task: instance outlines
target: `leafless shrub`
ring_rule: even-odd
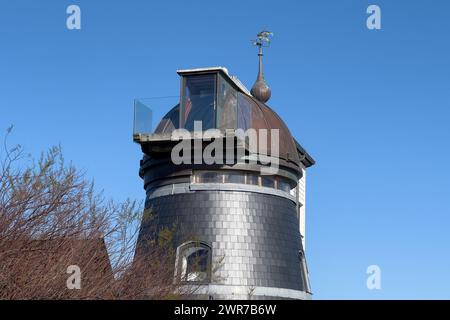
[[[36,161],[26,155],[20,146],[9,148],[6,139],[13,128],[9,128],[5,139],[3,149],[0,154],[0,299],[155,299],[176,298],[176,285],[173,281],[173,264],[175,251],[171,239],[174,230],[156,231],[145,255],[135,256],[135,245],[142,216],[142,204],[129,200],[122,203],[107,201],[101,193],[96,193],[93,184],[86,179],[84,174],[71,165],[64,162],[60,147],[53,147]],[[70,266],[80,267],[81,288],[69,289],[71,278]],[[147,216],[151,219],[151,212],[147,212]]]

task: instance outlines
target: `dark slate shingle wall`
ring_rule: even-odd
[[[291,289],[304,291],[305,286],[302,282],[298,252],[301,248],[301,242],[295,205],[292,201],[278,196],[238,191],[197,191],[192,193],[170,195],[147,200],[146,207],[151,208],[156,217],[157,227],[170,226],[177,222],[177,246],[190,239],[205,241],[210,244],[213,250],[213,262],[225,257],[218,270],[213,276],[213,283],[233,285],[259,286]],[[144,223],[140,232],[145,233],[147,227]]]

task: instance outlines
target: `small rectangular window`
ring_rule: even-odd
[[[286,192],[289,193],[291,189],[289,182],[288,184],[284,179],[280,179],[276,182],[278,182],[277,187],[278,189]]]
[[[227,172],[225,173],[224,174],[224,182],[227,183],[233,183],[244,184],[245,182],[245,174],[237,172]]]
[[[246,184],[253,185],[259,185],[259,179],[258,175],[248,173],[246,177]]]
[[[195,174],[195,179],[194,179],[196,183],[222,183],[223,181],[223,174],[215,172],[198,172],[196,173]]]
[[[261,185],[265,187],[275,188],[275,182],[273,177],[269,176],[262,176],[261,179]]]

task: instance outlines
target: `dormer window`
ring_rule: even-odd
[[[210,70],[194,70],[180,71],[181,79],[180,123],[180,127],[192,132],[194,129],[194,121],[201,121],[203,131],[213,128],[224,131],[227,129],[236,129],[238,124],[238,107],[239,95],[243,95],[239,91],[237,86],[222,69],[214,69]],[[248,122],[249,114],[243,110],[244,124]]]
[[[216,98],[216,74],[205,74],[195,75],[196,74],[182,77],[182,95],[180,113],[181,124],[186,129],[190,131],[194,131],[194,121],[202,121],[202,131],[213,128],[215,125],[214,121]]]

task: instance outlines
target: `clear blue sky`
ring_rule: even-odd
[[[270,104],[285,120],[294,135],[318,162],[308,171],[307,236],[307,255],[315,299],[342,298],[370,299],[413,298],[450,298],[450,84],[450,1],[325,0],[291,1],[64,1],[2,1],[0,8],[0,129],[15,124],[12,142],[19,142],[34,155],[52,145],[61,144],[67,159],[86,171],[107,194],[119,201],[128,197],[144,199],[144,191],[138,173],[140,150],[132,141],[132,103],[134,98],[179,95],[179,83],[175,69],[219,65],[225,66],[249,87],[254,83],[257,69],[256,49],[249,42],[263,27],[275,33],[272,47],[266,53],[266,78],[273,92]],[[369,31],[366,27],[366,9],[369,4],[378,4],[382,11],[382,31]],[[82,29],[74,32],[66,29],[66,7],[71,4],[80,5],[82,13]],[[372,264],[380,265],[382,272],[382,290],[369,291],[366,287],[366,267]]]

